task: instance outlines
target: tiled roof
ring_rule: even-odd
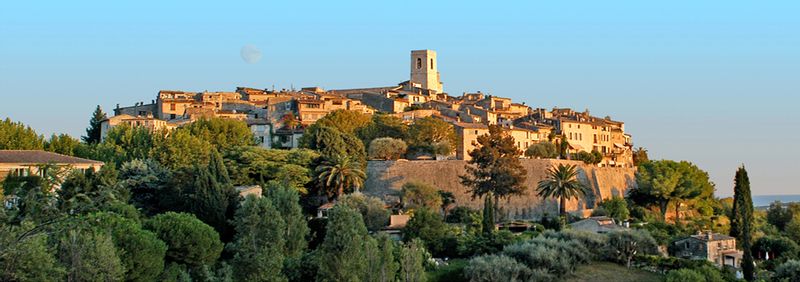
[[[38,150],[0,150],[0,163],[23,164],[44,164],[48,163],[67,164],[103,164],[103,162],[75,157],[49,152]]]

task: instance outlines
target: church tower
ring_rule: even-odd
[[[439,73],[437,67],[438,65],[436,59],[436,52],[432,50],[415,50],[411,52],[411,73],[410,84],[425,89],[433,90],[438,93],[442,93],[442,84],[440,81]]]

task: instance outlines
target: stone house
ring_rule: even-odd
[[[710,232],[706,232],[690,236],[673,242],[670,249],[673,256],[688,259],[707,260],[719,266],[729,266],[738,268],[741,262],[742,256],[742,252],[736,249],[736,239],[729,236]]]
[[[609,232],[626,228],[616,223],[614,219],[609,217],[603,216],[598,216],[596,217],[590,217],[570,224],[571,229],[601,234],[609,233]]]

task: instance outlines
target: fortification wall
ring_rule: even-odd
[[[579,174],[578,179],[591,191],[582,199],[567,201],[567,211],[572,212],[585,213],[589,210],[594,208],[597,202],[616,196],[624,196],[627,190],[635,187],[635,169],[627,168],[601,168],[575,161],[553,160],[521,159],[522,165],[528,172],[525,184],[527,189],[524,195],[512,197],[507,200],[501,200],[500,204],[509,219],[536,219],[545,214],[557,214],[559,205],[555,199],[543,199],[538,196],[535,189],[539,181],[546,177],[546,170],[554,164],[565,163],[578,165]],[[431,184],[439,189],[453,193],[456,200],[456,205],[478,209],[482,207],[482,201],[478,199],[472,199],[468,189],[460,184],[459,175],[464,175],[466,162],[461,160],[429,161],[414,161],[401,160],[397,161],[369,161],[367,169],[367,179],[362,193],[379,197],[388,202],[394,202],[399,201],[402,184],[412,180]]]

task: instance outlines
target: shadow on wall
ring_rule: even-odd
[[[567,212],[578,212],[593,208],[598,202],[612,197],[625,195],[629,189],[635,188],[635,168],[602,168],[575,161],[544,159],[521,159],[522,165],[528,172],[525,184],[528,188],[524,195],[503,200],[500,204],[509,219],[537,219],[546,214],[557,214],[559,205],[555,199],[541,199],[536,192],[537,183],[545,178],[547,169],[552,166],[562,163],[578,165],[579,171],[578,180],[584,184],[590,191],[585,198],[567,202]],[[475,209],[481,209],[483,202],[479,199],[472,199],[467,188],[461,185],[459,176],[466,173],[465,167],[466,162],[461,160],[417,161],[401,160],[397,161],[369,161],[367,168],[367,178],[364,185],[363,193],[381,198],[388,202],[394,202],[399,199],[402,185],[410,181],[418,181],[430,184],[441,190],[453,193],[456,201],[455,206],[465,206]]]

